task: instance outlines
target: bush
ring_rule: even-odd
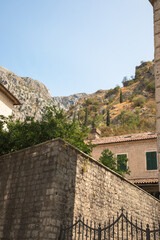
[[[155,86],[154,82],[149,82],[147,86],[146,85],[146,89],[149,93],[150,92],[154,93],[155,91]]]
[[[120,86],[117,86],[113,89],[111,89],[106,93],[105,98],[111,97],[110,96],[118,93],[120,88]]]
[[[130,111],[122,111],[120,115],[118,117],[119,122],[123,125],[127,125],[129,127],[136,127],[139,123],[139,115]]]
[[[142,95],[139,95],[135,96],[132,100],[134,103],[135,108],[137,106],[138,106],[142,107],[146,101],[146,98]]]

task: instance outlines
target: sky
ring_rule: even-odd
[[[129,78],[135,74],[135,67],[139,65],[141,61],[152,61],[154,57],[153,18],[153,9],[148,0],[0,0],[0,7],[1,11],[0,16],[0,65],[20,76],[33,78],[43,83],[49,89],[52,96],[66,96],[80,92],[92,93],[100,89],[107,90],[121,84],[124,76]]]

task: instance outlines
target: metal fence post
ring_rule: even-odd
[[[150,240],[150,233],[149,224],[147,224],[146,233],[146,240]]]
[[[98,240],[101,240],[101,224],[99,224],[98,233]]]

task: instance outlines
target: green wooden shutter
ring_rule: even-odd
[[[124,172],[127,168],[127,165],[122,163],[121,164],[121,160],[125,157],[127,157],[127,154],[119,154],[121,155],[117,155],[117,164],[119,164],[120,170],[124,170]]]
[[[146,152],[147,167],[147,170],[156,170],[157,168],[157,153],[155,152]]]

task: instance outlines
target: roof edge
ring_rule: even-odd
[[[67,142],[61,138],[55,138],[57,139],[53,139],[36,145],[26,148],[23,149],[12,153],[4,154],[6,155],[1,155],[0,158],[2,157],[11,155],[16,154],[23,151],[28,149],[35,148],[39,147],[39,146],[47,144],[51,142],[55,142],[57,141],[61,142],[66,145],[66,144],[76,151],[80,154],[82,155],[91,161],[95,163],[101,167],[115,175],[121,179],[121,180],[126,182],[135,187],[141,191],[148,195],[158,202],[160,203],[160,200],[151,195],[147,192],[130,181],[120,175],[104,165],[93,158],[80,150],[74,146]]]
[[[10,98],[10,99],[13,103],[13,105],[20,105],[20,103],[18,99],[1,83],[0,84],[0,88],[3,93]]]

